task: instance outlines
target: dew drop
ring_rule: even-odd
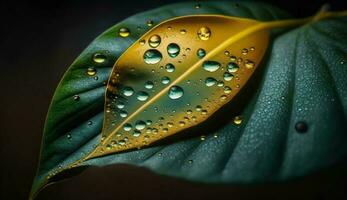
[[[307,122],[301,121],[300,121],[295,124],[295,128],[298,133],[303,133],[307,132],[308,128],[307,124],[305,123]]]
[[[245,67],[248,69],[252,69],[255,65],[255,63],[253,61],[249,60],[245,60]]]
[[[222,81],[218,81],[217,86],[219,87],[223,87],[224,86],[224,82]]]
[[[196,107],[196,111],[201,112],[202,110],[202,106],[198,105]]]
[[[167,125],[169,127],[173,127],[174,124],[172,122],[168,122]]]
[[[74,101],[79,101],[80,100],[80,96],[78,95],[74,95],[73,98]]]
[[[188,162],[189,164],[193,164],[193,160],[189,160]]]
[[[163,76],[161,80],[162,84],[168,84],[170,82],[170,78],[166,76],[164,76],[164,78]]]
[[[209,39],[211,36],[211,30],[207,27],[202,27],[198,30],[198,34],[197,32],[199,39],[200,39],[205,41]]]
[[[145,62],[145,63],[150,64],[155,64],[161,61],[162,57],[162,55],[158,50],[152,49],[147,50],[145,53],[144,52],[143,58]]]
[[[243,48],[241,52],[243,55],[247,55],[248,53],[248,49],[244,48]]]
[[[183,121],[180,121],[179,123],[179,127],[180,125],[181,127],[186,125],[187,124]]]
[[[230,52],[228,51],[224,51],[224,54],[227,56],[231,55],[230,54]]]
[[[205,85],[209,87],[215,85],[217,81],[215,81],[217,80],[211,77],[209,77],[205,79]]]
[[[177,56],[180,52],[180,47],[175,43],[170,43],[167,47],[167,51],[169,56],[173,58],[177,57]]]
[[[207,138],[206,137],[205,135],[201,135],[200,138],[201,141],[203,141]]]
[[[169,89],[168,94],[169,98],[174,99],[178,99],[183,96],[184,92],[182,88],[178,86],[174,85],[176,86],[173,86]]]
[[[175,70],[175,66],[173,64],[169,63],[167,64],[166,64],[165,68],[167,72],[174,72]]]
[[[229,81],[232,80],[233,76],[231,73],[227,72],[226,71],[223,75],[223,77],[225,81]]]
[[[132,125],[128,123],[126,123],[125,125],[124,123],[123,130],[126,131],[130,131],[132,129]]]
[[[224,93],[228,94],[231,93],[232,89],[230,87],[226,86],[224,88]]]
[[[71,134],[67,134],[67,138],[70,139],[71,139]]]
[[[238,64],[234,62],[229,62],[227,65],[227,71],[231,73],[237,72],[239,68]]]
[[[161,42],[161,37],[158,35],[152,35],[149,40],[148,42],[150,47],[151,47],[155,48],[159,46]]]
[[[119,29],[118,34],[120,36],[124,38],[129,36],[130,34],[130,32],[128,28],[123,27]]]
[[[148,93],[147,93],[143,91],[139,91],[137,94],[137,99],[140,101],[146,101],[147,100],[149,96]]]
[[[243,117],[241,116],[235,116],[233,120],[234,124],[239,125],[242,123]]]
[[[147,81],[145,84],[145,88],[148,89],[152,89],[154,87],[154,83],[151,81]]]
[[[185,112],[189,115],[192,114],[192,110],[188,110]]]
[[[143,39],[139,41],[140,46],[141,45],[145,45],[146,42],[147,41]]]
[[[154,22],[152,20],[148,20],[146,23],[148,27],[149,25],[149,27],[153,26]]]
[[[200,3],[196,3],[195,6],[196,10],[197,9],[201,8],[201,4]]]
[[[255,47],[250,47],[250,51],[254,51],[255,49]]]
[[[204,57],[206,55],[206,51],[204,49],[200,48],[197,50],[197,55],[199,59],[200,57],[200,59]]]
[[[96,63],[102,63],[106,61],[106,56],[102,54],[98,53],[95,53],[93,56],[93,61]]]
[[[87,69],[87,73],[86,71],[87,75],[92,76],[94,76],[96,73],[96,69],[93,67],[88,67]]]
[[[128,96],[132,96],[134,92],[133,88],[129,87],[124,87],[122,91],[123,93],[123,95]]]
[[[218,62],[214,61],[206,61],[203,63],[203,67],[206,71],[213,72],[217,71],[220,67],[222,65]]]
[[[146,123],[144,121],[140,120],[136,122],[135,125],[135,129],[140,130],[144,129],[146,125]]]
[[[187,31],[185,29],[181,29],[180,32],[182,34],[186,34]]]
[[[120,110],[120,116],[124,118],[127,117],[128,113],[126,111],[122,110],[121,112]]]
[[[116,104],[117,108],[121,109],[125,107],[125,104],[122,102],[117,102],[117,106]]]

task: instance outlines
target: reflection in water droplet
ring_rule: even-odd
[[[172,86],[169,90],[168,95],[171,99],[177,99],[183,96],[184,92],[182,88],[178,86],[174,85],[176,86]]]
[[[227,71],[231,73],[237,72],[239,68],[238,64],[233,62],[229,62],[227,65]]]
[[[140,120],[136,122],[135,125],[135,129],[140,130],[144,129],[146,125],[146,123],[144,121]]]
[[[242,123],[243,117],[241,116],[235,116],[233,120],[234,124],[239,125]]]
[[[152,89],[154,87],[154,83],[151,81],[147,81],[145,84],[145,88],[148,89]]]
[[[211,77],[209,77],[205,79],[205,85],[209,87],[215,85],[217,81],[215,81],[217,80]]]
[[[149,96],[148,93],[147,93],[143,91],[139,91],[137,94],[137,99],[140,101],[146,101],[147,100]]]
[[[249,60],[245,60],[245,64],[244,62],[246,68],[248,69],[252,69],[255,65],[255,63],[253,61]]]
[[[143,58],[145,62],[145,63],[150,64],[155,64],[161,61],[162,57],[162,55],[158,50],[152,49],[147,50],[145,53],[144,52]]]
[[[93,61],[96,63],[101,63],[105,62],[106,58],[106,56],[102,54],[98,53],[95,53],[93,56]]]
[[[128,96],[129,96],[133,95],[134,91],[133,88],[129,87],[124,87],[122,91],[123,93],[123,95]]]
[[[207,27],[201,27],[198,31],[198,35],[199,39],[204,40],[204,41],[209,39],[211,36],[211,30]]]
[[[177,55],[178,55],[180,51],[180,47],[175,43],[170,43],[167,47],[167,51],[169,56],[173,58],[177,57]]]
[[[229,81],[232,80],[233,76],[231,73],[227,72],[226,71],[223,75],[223,77],[225,81]]]
[[[197,55],[199,59],[200,57],[200,59],[204,57],[206,55],[206,51],[204,49],[200,48],[197,50]]]
[[[93,67],[88,67],[87,70],[87,75],[92,76],[94,76],[96,73],[96,69]]]
[[[79,101],[80,100],[80,96],[78,95],[74,95],[73,98],[74,101]]]
[[[155,48],[159,46],[161,42],[161,37],[158,35],[152,35],[149,40],[148,42],[151,47]]]
[[[120,110],[120,116],[124,118],[127,117],[128,113],[126,111],[122,110],[121,112]]]
[[[222,65],[218,62],[214,61],[206,61],[203,63],[203,67],[206,71],[213,72],[217,71],[220,67]]]
[[[129,36],[130,34],[130,32],[128,28],[123,27],[119,29],[118,35],[124,38]]]
[[[161,83],[162,82],[164,84],[168,84],[170,82],[170,78],[166,76],[162,77]]]
[[[125,125],[124,123],[123,130],[126,131],[130,131],[132,129],[132,125],[128,123],[126,123]]]
[[[169,63],[167,64],[166,64],[165,68],[167,72],[174,72],[175,70],[175,66],[173,64]]]

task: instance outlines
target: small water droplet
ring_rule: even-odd
[[[217,86],[219,87],[223,87],[224,86],[224,82],[222,81],[218,81]]]
[[[211,77],[209,77],[205,79],[205,85],[209,87],[215,85],[217,81],[215,81],[217,80]]]
[[[202,27],[198,30],[198,34],[197,32],[199,39],[200,39],[205,41],[209,39],[211,36],[211,30],[207,27]]]
[[[229,81],[232,80],[233,76],[231,73],[227,72],[226,71],[223,75],[223,77],[225,81]]]
[[[106,61],[106,56],[100,53],[95,53],[93,56],[93,61],[96,63],[102,63]]]
[[[226,95],[222,95],[221,97],[220,95],[220,100],[223,101],[228,97]]]
[[[164,78],[163,76],[161,80],[162,84],[168,84],[170,82],[170,78],[166,76],[164,76]]]
[[[148,24],[146,25],[150,27],[153,26],[154,22],[151,20],[147,20],[146,24]]]
[[[197,50],[197,55],[199,59],[200,57],[200,59],[204,57],[206,55],[206,51],[204,49],[200,48]]]
[[[188,110],[185,112],[189,115],[192,114],[192,110]]]
[[[237,72],[239,68],[238,64],[234,62],[229,62],[227,65],[227,71],[231,73]]]
[[[139,91],[137,94],[137,99],[140,101],[146,101],[147,100],[149,96],[148,93],[147,93],[143,91]]]
[[[161,37],[158,35],[152,35],[149,40],[148,42],[151,47],[155,48],[159,46],[161,42]]]
[[[122,102],[117,102],[117,106],[116,104],[117,108],[121,109],[125,107],[125,104]]]
[[[87,121],[89,122],[86,124],[91,125],[94,123],[92,121]]]
[[[129,36],[130,34],[130,32],[128,28],[123,27],[119,29],[118,35],[124,38]]]
[[[239,125],[242,123],[243,117],[241,116],[235,116],[233,120],[234,124]]]
[[[187,31],[185,29],[181,29],[180,32],[182,34],[186,34]]]
[[[174,72],[175,70],[175,66],[173,64],[169,63],[167,64],[166,64],[165,68],[167,72]]]
[[[200,138],[201,141],[203,141],[207,138],[206,137],[205,135],[201,135]]]
[[[247,59],[247,61],[246,59],[244,64],[247,69],[252,69],[255,65],[256,64],[252,61]]]
[[[308,129],[308,127],[306,123],[307,122],[301,121],[300,121],[295,124],[295,128],[298,133],[306,133]]]
[[[93,67],[88,67],[87,69],[87,73],[86,71],[87,75],[92,76],[94,76],[96,73],[96,69]]]
[[[71,139],[71,134],[67,134],[67,138],[70,139]]]
[[[141,45],[145,45],[146,42],[147,41],[143,39],[139,41],[140,46]]]
[[[136,122],[135,125],[135,129],[140,130],[144,129],[146,127],[146,123],[144,121],[140,120]]]
[[[128,96],[132,96],[134,92],[133,88],[129,87],[124,87],[122,91],[123,93],[123,95]]]
[[[147,81],[145,84],[145,88],[148,89],[152,89],[154,87],[154,83],[151,81]]]
[[[195,6],[196,10],[197,9],[201,8],[201,4],[200,3],[196,3]]]
[[[124,123],[123,130],[126,131],[130,131],[132,129],[132,125],[128,123],[126,123],[125,125]]]
[[[250,51],[254,51],[255,49],[255,47],[250,47]]]
[[[172,128],[174,124],[172,122],[168,122],[167,125],[167,126],[171,128],[171,126]]]
[[[201,112],[202,110],[202,106],[198,105],[196,107],[196,111]]]
[[[179,121],[179,126],[182,126],[180,127],[185,126],[186,123],[183,121]]]
[[[74,101],[79,101],[80,100],[80,96],[78,95],[74,95],[73,98]]]
[[[228,51],[224,51],[224,54],[227,56],[231,55],[230,54],[230,52]]]
[[[243,48],[241,52],[243,55],[247,55],[248,53],[248,49],[244,48]]]
[[[231,93],[232,89],[230,87],[226,86],[224,88],[224,93],[229,94],[227,93]]]
[[[120,110],[120,116],[124,118],[127,117],[128,113],[126,111],[122,110],[121,112]]]
[[[189,164],[193,164],[193,160],[189,160],[188,162]]]
[[[169,56],[173,58],[177,57],[178,54],[179,56],[180,51],[180,47],[175,43],[170,43],[167,47],[167,51]]]
[[[206,71],[213,72],[217,71],[220,67],[221,65],[219,62],[215,61],[206,61],[203,63],[203,67]]]
[[[184,92],[182,88],[178,86],[174,85],[176,86],[172,86],[169,90],[168,94],[169,98],[174,99],[178,99],[183,96]]]
[[[152,49],[147,50],[145,53],[144,52],[143,58],[145,62],[145,63],[150,64],[155,64],[161,61],[162,57],[162,55],[158,50]]]

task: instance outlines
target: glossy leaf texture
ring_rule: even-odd
[[[195,3],[183,3],[171,5],[135,15],[114,26],[102,34],[86,48],[71,66],[64,76],[57,89],[53,98],[46,121],[39,169],[33,185],[31,196],[35,196],[43,186],[61,179],[57,175],[62,172],[69,174],[69,167],[82,166],[102,166],[120,163],[126,163],[146,167],[158,173],[182,178],[193,181],[212,183],[247,183],[279,181],[307,174],[332,165],[345,158],[347,149],[346,126],[347,98],[347,57],[347,33],[343,28],[347,23],[346,17],[327,19],[286,31],[274,37],[264,59],[243,89],[231,102],[225,105],[204,122],[165,139],[143,149],[121,152],[91,159],[71,166],[91,153],[101,141],[104,111],[105,91],[114,63],[129,47],[148,31],[161,22],[175,17],[198,14],[216,14],[256,19],[262,21],[270,21],[289,17],[283,11],[265,4],[253,2],[233,2],[209,1],[201,3],[201,8],[195,8]],[[123,38],[127,31],[121,28],[127,28],[131,33]],[[144,58],[140,53],[138,58]]]

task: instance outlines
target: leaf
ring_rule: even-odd
[[[95,148],[100,143],[104,108],[104,91],[114,63],[127,48],[153,27],[145,24],[146,20],[152,20],[154,24],[180,16],[198,14],[217,14],[247,18],[254,18],[261,21],[270,21],[289,16],[283,12],[270,6],[259,3],[240,2],[236,4],[232,2],[211,1],[203,3],[201,8],[195,10],[194,3],[183,3],[167,6],[133,16],[114,26],[98,37],[76,60],[65,74],[56,91],[51,104],[45,126],[40,165],[31,193],[31,199],[46,185],[62,179],[62,175],[69,175],[77,166],[101,166],[118,163],[128,163],[149,168],[158,173],[179,177],[189,180],[212,183],[251,183],[269,181],[277,181],[304,175],[336,163],[346,157],[346,137],[344,133],[346,129],[347,96],[346,91],[347,82],[346,77],[346,32],[342,27],[347,23],[346,18],[333,18],[309,24],[277,37],[267,51],[268,55],[242,91],[207,120],[200,124],[143,149],[116,153],[101,157],[84,160]],[[124,27],[130,29],[130,34],[127,38],[117,37],[119,30]],[[300,135],[298,131],[306,133]]]

